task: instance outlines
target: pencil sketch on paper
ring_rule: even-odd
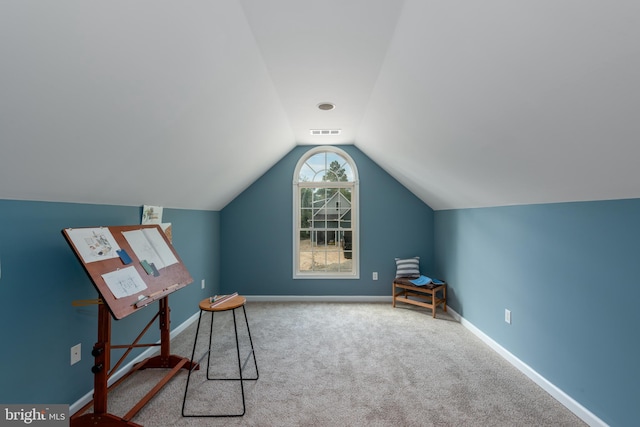
[[[149,264],[153,263],[157,270],[179,262],[157,228],[144,228],[142,229],[123,232],[124,236],[139,260],[146,260]]]
[[[115,298],[122,298],[128,296],[134,295],[148,288],[137,271],[133,266],[124,268],[101,275],[108,287],[113,294]]]
[[[67,232],[78,252],[81,256],[85,263],[105,260],[118,257],[117,252],[120,248],[113,236],[108,228],[97,227],[99,228],[85,228],[69,229]]]

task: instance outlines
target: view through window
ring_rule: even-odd
[[[294,253],[295,277],[320,277],[353,278],[358,276],[357,222],[357,172],[354,163],[346,153],[334,147],[323,147],[319,149],[314,149],[305,154],[298,164],[294,181],[295,229]]]

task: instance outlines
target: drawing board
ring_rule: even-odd
[[[114,318],[120,319],[148,305],[193,282],[192,278],[160,226],[156,224],[145,225],[69,228],[63,229],[62,232]]]

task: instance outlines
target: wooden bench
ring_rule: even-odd
[[[396,307],[396,302],[400,302],[414,305],[431,309],[433,318],[436,318],[436,309],[438,305],[442,305],[443,310],[447,312],[446,303],[446,283],[440,284],[430,284],[419,286],[415,285],[410,281],[414,278],[395,278],[393,281],[392,293],[393,307]]]

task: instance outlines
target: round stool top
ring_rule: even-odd
[[[223,301],[218,304],[211,302],[210,298],[206,298],[202,300],[199,304],[199,308],[202,310],[215,312],[219,311],[223,311],[235,309],[244,305],[246,301],[245,297],[238,295]],[[214,306],[212,307],[213,304],[217,304]]]

